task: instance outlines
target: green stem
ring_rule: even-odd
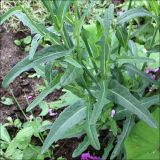
[[[10,88],[10,91],[12,95],[12,96],[17,104],[24,117],[26,118],[27,121],[28,119],[28,118],[24,112],[21,106],[14,95],[12,90]]]
[[[152,47],[154,42],[158,29],[157,27],[154,31],[153,35],[149,48],[150,50]],[[145,67],[146,67],[147,63],[144,63],[142,67],[142,71],[144,71]],[[149,57],[151,53],[149,53],[148,52],[147,57]]]
[[[132,0],[129,1],[128,10],[131,8]]]

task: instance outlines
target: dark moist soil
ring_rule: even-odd
[[[7,74],[9,70],[27,55],[28,54],[24,52],[24,49],[15,45],[14,42],[15,39],[20,39],[25,37],[29,34],[27,33],[20,32],[16,33],[9,33],[1,29],[0,38],[0,53],[1,57],[0,58],[1,63],[0,70],[1,68],[0,78],[0,84],[2,84],[3,79],[6,74]],[[28,75],[35,71],[29,70],[31,71],[25,72],[23,73],[14,80],[14,83],[10,84],[9,88],[5,89],[1,86],[0,91],[1,98],[2,97],[8,97],[13,99],[11,92],[12,89],[14,95],[24,111],[28,117],[32,114],[26,113],[25,111],[28,105],[26,97],[31,96],[33,96],[33,100],[39,93],[36,90],[37,85],[40,84],[39,85],[43,84],[43,79],[37,79],[39,78],[34,79],[28,78]],[[58,147],[54,148],[53,151],[55,159],[59,157],[63,157],[67,159],[68,160],[80,160],[80,157],[74,158],[72,158],[72,154],[80,142],[82,142],[84,137],[80,137],[82,138],[74,138],[61,140],[57,142],[58,146]],[[18,118],[23,122],[27,121],[26,120],[25,118],[22,114],[14,100],[14,104],[10,106],[3,105],[0,101],[0,123],[4,124],[5,123],[7,122],[7,117],[11,116],[13,120],[17,118]],[[49,102],[52,101],[60,99],[58,98],[64,93],[60,90],[57,90],[57,91],[47,96],[46,100]],[[108,141],[108,131],[103,131],[100,135],[100,141],[103,147],[102,146],[103,149],[106,145]],[[95,151],[91,146],[87,149],[87,153],[88,151],[94,155],[98,156],[102,156],[103,152],[103,150],[99,151]],[[8,127],[7,129],[12,137],[16,136],[17,131],[18,130],[14,127]],[[38,107],[33,111],[34,116],[38,116],[41,111]],[[48,115],[43,118],[53,121],[59,116],[57,114],[57,116],[53,118]],[[59,110],[57,112],[59,113],[63,110]],[[37,141],[38,144],[41,145],[41,143]]]

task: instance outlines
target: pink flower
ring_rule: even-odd
[[[28,100],[32,100],[33,98],[33,96],[29,95],[28,98]]]
[[[48,112],[50,116],[54,116],[57,115],[57,112],[53,112],[53,110],[51,109],[49,109]]]

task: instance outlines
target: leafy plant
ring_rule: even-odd
[[[1,101],[0,102],[5,105],[9,106],[13,104],[14,104],[12,99],[8,97],[1,97]]]
[[[31,36],[28,36],[19,40],[17,38],[14,42],[17,46],[21,46],[25,48],[24,50],[28,52],[30,49],[30,45],[32,38]]]
[[[137,123],[132,130],[131,134],[129,136],[126,140],[125,142],[125,146],[127,154],[127,159],[156,159],[154,160],[159,159],[159,149],[160,145],[159,140],[159,126],[155,129],[149,127],[143,122],[141,121]],[[157,124],[160,124],[159,119],[160,121],[159,116],[160,110],[158,107],[153,113],[154,118],[157,120]]]
[[[39,160],[41,159],[42,160],[46,157],[50,157],[51,155],[50,151],[43,154],[40,153],[40,148],[42,147],[34,145],[32,141],[31,143],[31,137],[35,136],[41,140],[42,140],[41,130],[43,124],[41,120],[38,118],[37,118],[33,121],[29,121],[23,124],[23,125],[18,132],[14,138],[12,140],[7,130],[4,125],[0,124],[1,134],[1,138],[0,136],[1,142],[0,140],[1,146],[1,156],[5,157],[7,159],[28,159],[34,159],[32,158]],[[4,124],[7,126],[8,126],[8,124]],[[14,122],[15,123],[16,119]]]
[[[142,7],[130,8],[133,1],[130,1],[128,9],[120,17],[116,13],[113,4],[110,4],[104,13],[96,16],[96,20],[86,26],[86,19],[92,11],[96,4],[96,1],[87,1],[87,6],[83,8],[82,13],[78,7],[80,2],[71,0],[65,1],[61,0],[57,1],[49,1],[41,0],[50,15],[50,26],[46,26],[33,20],[22,7],[18,6],[13,8],[1,16],[1,23],[5,22],[8,18],[14,15],[22,21],[24,25],[30,28],[32,32],[35,36],[32,40],[29,55],[15,66],[6,76],[2,82],[3,87],[8,87],[13,80],[23,72],[31,68],[41,72],[41,76],[47,81],[46,87],[32,103],[27,107],[27,111],[30,111],[42,102],[45,97],[58,89],[63,88],[69,91],[76,96],[79,97],[76,102],[65,108],[63,111],[51,126],[45,127],[50,130],[41,150],[44,154],[52,144],[60,139],[74,137],[78,135],[84,135],[84,140],[73,153],[73,157],[80,155],[90,145],[98,151],[101,147],[99,136],[100,130],[111,129],[110,140],[108,146],[105,150],[104,157],[108,157],[108,153],[114,148],[110,158],[113,159],[118,156],[125,155],[124,148],[124,142],[134,125],[137,118],[143,121],[151,127],[156,128],[157,124],[155,120],[148,109],[154,102],[150,105],[146,107],[142,102],[146,95],[146,88],[153,84],[158,87],[158,83],[147,74],[144,73],[144,69],[156,61],[149,57],[153,49],[160,43],[156,40],[159,33],[159,24],[157,12],[153,12],[149,7],[145,9]],[[135,29],[139,24],[139,17],[143,17],[146,22],[151,23],[154,33],[149,35],[144,41],[148,47],[143,46],[143,50],[147,50],[147,55],[143,56],[137,54],[136,48],[139,42],[133,40],[133,37],[137,37],[140,34],[135,32],[141,29]],[[127,114],[122,114],[117,121],[109,114],[113,108],[116,110],[123,108]],[[51,45],[36,52],[38,46],[41,38],[47,38]],[[119,120],[123,121],[123,125],[122,129],[117,125]],[[157,0],[149,3],[155,3],[156,8],[158,4]],[[116,144],[113,148],[114,137],[116,140]],[[75,9],[73,11],[69,10],[71,6]]]

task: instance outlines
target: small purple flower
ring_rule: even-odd
[[[33,96],[29,95],[28,98],[28,100],[32,100],[33,98]]]
[[[112,109],[111,114],[112,119],[114,117],[116,113],[115,109]]]
[[[155,75],[149,74],[150,78],[154,80],[156,79],[156,76]]]
[[[81,156],[81,160],[89,160],[91,156],[89,152],[85,153],[84,152]]]
[[[99,157],[90,155],[90,153],[88,151],[87,153],[83,153],[81,156],[81,160],[103,160]]]
[[[52,109],[49,109],[48,112],[50,116],[54,116],[58,114],[55,112],[54,113]]]

